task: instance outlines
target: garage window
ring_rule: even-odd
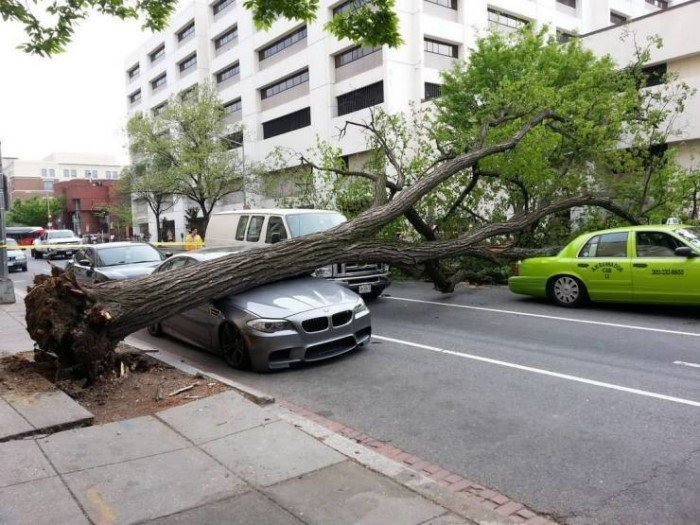
[[[595,236],[588,241],[580,251],[579,256],[583,258],[598,257],[627,257],[627,243],[628,233],[614,233]]]
[[[263,216],[253,216],[251,219],[246,238],[247,242],[257,242],[259,241],[265,217]]]
[[[236,232],[235,239],[241,241],[245,240],[245,232],[247,224],[248,224],[249,216],[245,215],[241,215],[239,219]]]

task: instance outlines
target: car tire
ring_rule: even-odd
[[[22,266],[21,270],[22,272],[26,272],[28,271],[28,267],[26,264]]]
[[[156,337],[160,337],[164,334],[163,333],[162,327],[160,323],[156,323],[152,324],[147,327],[147,331],[150,336]]]
[[[43,254],[41,252],[37,251],[34,252],[35,259],[43,259]]]
[[[242,334],[234,324],[230,323],[224,323],[221,327],[219,333],[219,346],[222,354],[228,365],[235,369],[241,370],[245,370],[249,369],[251,365],[250,356]]]
[[[578,279],[569,275],[561,275],[551,279],[548,288],[548,294],[551,300],[558,306],[573,308],[581,306],[587,301],[587,292],[584,284]]]

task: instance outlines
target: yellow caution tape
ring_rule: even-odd
[[[94,247],[100,245],[107,245],[113,243],[105,242],[104,243],[82,244],[63,244],[49,245],[43,244],[39,246],[42,250],[45,248],[67,250],[74,250],[82,248]],[[204,244],[181,242],[154,242],[152,243],[148,243],[154,246],[162,246],[183,247],[190,246],[198,248],[204,248]],[[38,247],[31,245],[8,245],[0,244],[0,249],[5,248],[9,250],[30,250]],[[122,241],[113,241],[116,242],[124,242]]]

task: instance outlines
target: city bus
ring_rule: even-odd
[[[31,246],[35,238],[39,238],[44,232],[44,228],[40,227],[16,226],[6,227],[6,236],[9,238],[15,239],[19,245]]]

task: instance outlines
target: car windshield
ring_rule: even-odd
[[[160,252],[151,246],[143,244],[144,245],[133,245],[103,248],[99,250],[98,254],[100,261],[99,267],[152,262],[160,262],[163,258]]]
[[[286,220],[292,237],[298,237],[330,229],[348,220],[341,213],[305,213],[301,214],[287,215]]]
[[[690,227],[682,229],[676,230],[676,233],[685,240],[689,242],[697,248],[700,248],[700,227]]]
[[[17,240],[9,238],[5,240],[5,244],[9,250],[10,249],[11,249],[18,246]]]
[[[57,238],[68,238],[75,237],[75,234],[70,230],[58,230],[54,231],[48,232],[48,238],[56,239]]]

